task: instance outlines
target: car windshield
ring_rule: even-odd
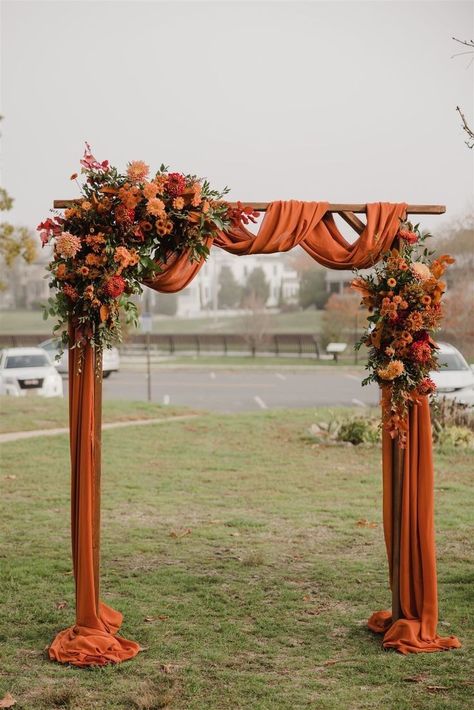
[[[439,358],[439,363],[441,372],[447,370],[454,371],[465,370],[469,370],[469,366],[461,355],[457,353],[440,353]]]
[[[29,355],[8,355],[6,361],[5,368],[9,369],[18,368],[45,367],[50,365],[50,364],[46,356],[41,354],[31,354]]]

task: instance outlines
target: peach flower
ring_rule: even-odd
[[[155,197],[148,201],[146,209],[147,213],[158,217],[163,215],[165,210],[165,206],[164,202],[160,199]]]
[[[420,262],[414,262],[411,267],[412,272],[420,281],[424,281],[432,277],[431,271],[427,265]]]
[[[402,375],[405,369],[402,361],[398,360],[393,360],[384,368],[379,368],[377,373],[381,379],[390,381]]]
[[[80,238],[66,231],[61,233],[57,239],[56,246],[56,250],[59,255],[64,258],[74,258],[81,248],[81,242]]]
[[[132,161],[128,166],[127,171],[127,175],[129,179],[133,182],[139,182],[143,180],[148,176],[149,172],[149,166],[143,161]]]

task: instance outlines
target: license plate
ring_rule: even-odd
[[[40,380],[38,379],[27,379],[23,381],[25,386],[30,387],[38,387],[40,384]]]

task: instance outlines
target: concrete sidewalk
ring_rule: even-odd
[[[166,423],[193,419],[203,415],[193,414],[170,417],[166,417],[150,419],[144,419],[112,422],[103,424],[102,430],[122,428],[132,426],[140,426]],[[67,426],[62,428],[54,428],[48,429],[13,432],[9,432],[0,434],[0,443],[3,443],[43,436],[52,436],[66,434],[70,431]]]

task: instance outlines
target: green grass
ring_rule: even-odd
[[[69,533],[68,437],[64,436],[9,443],[2,446],[1,517],[0,697],[11,691],[19,710],[48,710],[59,707],[80,710],[153,709],[167,707],[177,710],[337,710],[439,710],[472,708],[473,685],[472,535],[473,483],[472,463],[464,452],[437,453],[436,489],[441,633],[460,635],[464,647],[457,652],[408,656],[382,651],[380,639],[367,631],[366,620],[372,611],[387,607],[390,597],[381,523],[380,448],[316,447],[306,435],[309,425],[325,415],[313,409],[226,416],[207,415],[188,421],[104,432],[102,563],[102,599],[125,613],[124,635],[148,648],[133,661],[99,670],[74,670],[48,661],[42,651],[58,630],[74,622]],[[377,522],[376,528],[357,526],[359,519]]]
[[[68,406],[67,399],[55,398],[44,400],[39,397],[0,397],[0,433],[56,428],[68,426]],[[125,402],[118,400],[114,401],[105,401],[103,405],[103,423],[111,422],[158,418],[192,412],[191,410],[177,407],[159,405],[146,402]]]
[[[216,318],[212,317],[187,319],[171,317],[154,317],[153,324],[153,333],[191,333],[238,332],[244,329],[243,317],[226,317],[218,315]],[[54,323],[51,319],[44,321],[42,315],[42,311],[10,310],[0,312],[0,333],[45,333],[45,338],[51,333]],[[291,313],[268,314],[268,326],[269,332],[276,333],[316,333],[320,331],[322,312],[314,311],[299,311]]]

